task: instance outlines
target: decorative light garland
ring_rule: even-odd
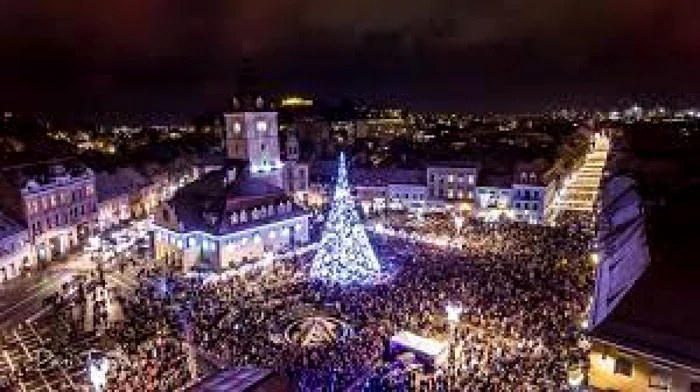
[[[318,250],[312,262],[311,273],[312,278],[330,283],[343,284],[371,284],[378,278],[381,272],[381,266],[369,241],[364,227],[357,212],[355,201],[350,192],[344,153],[340,153],[338,175],[331,207],[326,220],[324,230]]]

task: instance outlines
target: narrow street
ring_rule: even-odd
[[[570,174],[565,180],[563,186],[555,196],[553,220],[562,213],[574,211],[583,212],[593,212],[597,199],[602,178],[607,161],[610,148],[610,142],[609,138],[603,135],[596,135],[593,148],[587,154],[584,162],[582,166]]]

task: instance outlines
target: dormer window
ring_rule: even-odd
[[[240,213],[239,222],[241,223],[245,223],[247,221],[246,212],[247,211],[243,210]]]
[[[230,221],[232,226],[238,224],[238,215],[235,211],[231,216]]]
[[[264,120],[260,120],[256,122],[256,130],[261,133],[267,131],[267,124]]]

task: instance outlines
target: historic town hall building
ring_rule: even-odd
[[[227,158],[224,167],[205,174],[198,180],[178,191],[171,200],[165,203],[156,215],[154,229],[154,239],[156,258],[172,263],[181,264],[187,272],[193,267],[216,270],[236,268],[273,254],[290,250],[309,241],[309,214],[294,203],[291,193],[295,187],[289,183],[289,171],[295,172],[295,162],[282,162],[280,155],[277,114],[261,97],[249,93],[233,99],[233,111],[225,114],[225,143]]]

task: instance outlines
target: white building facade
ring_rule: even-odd
[[[279,147],[277,113],[267,108],[261,98],[245,102],[234,100],[237,111],[225,114],[225,143],[228,159],[223,168],[205,174],[199,179],[176,192],[173,198],[165,203],[155,217],[154,236],[156,258],[182,267],[184,271],[207,269],[218,271],[242,268],[271,258],[275,255],[295,250],[309,242],[309,213],[294,203],[294,194],[308,189],[308,168],[293,161],[288,166],[282,163]]]
[[[33,267],[32,255],[28,232],[23,226],[6,216],[0,213],[0,284],[8,281],[19,276],[23,270]]]
[[[474,203],[476,192],[476,185],[479,172],[479,165],[471,163],[449,162],[451,163],[435,163],[430,165],[427,169],[427,179],[428,199],[431,208],[440,209],[448,208],[460,205],[470,205]]]
[[[78,162],[71,161],[10,168],[3,171],[0,183],[0,202],[8,215],[27,227],[35,258],[39,263],[65,256],[69,251],[78,247],[84,243],[95,233],[97,224],[97,197],[95,187],[95,176],[91,170]]]

